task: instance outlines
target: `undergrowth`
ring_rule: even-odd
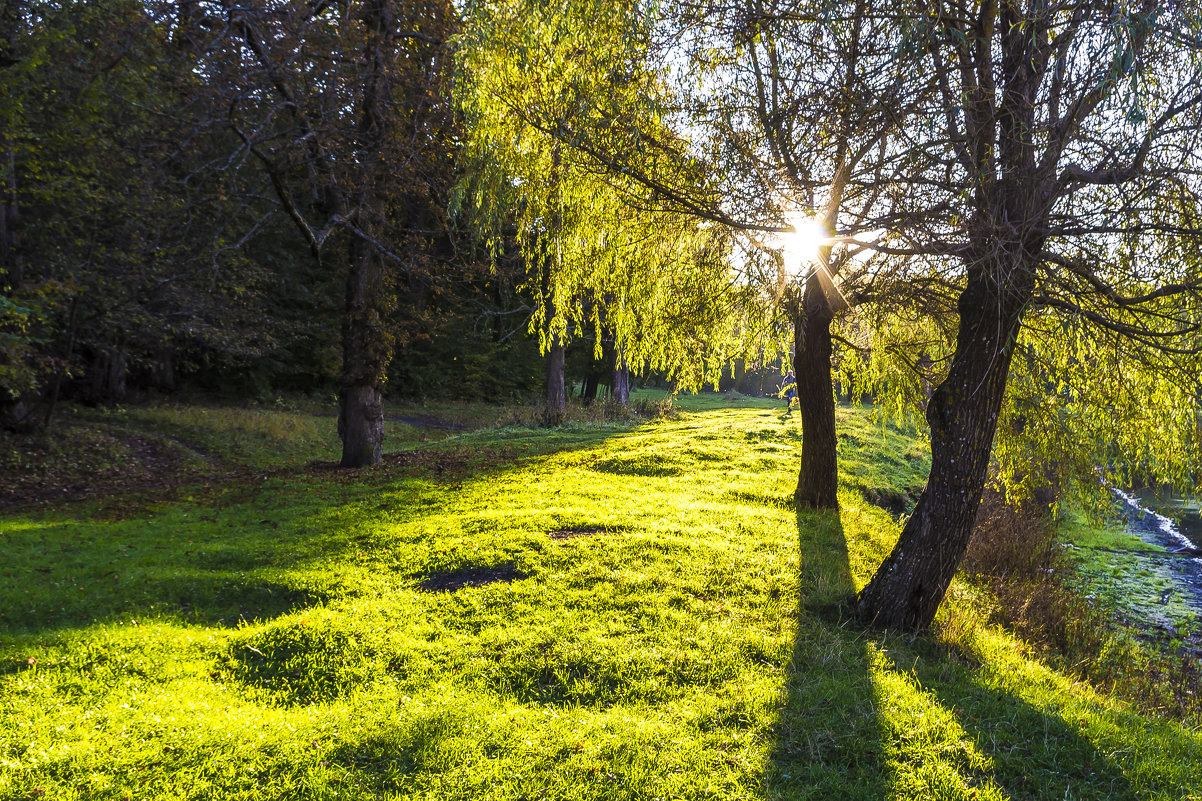
[[[1062,545],[1060,530],[1049,511],[1051,498],[1038,495],[1016,505],[1008,504],[1000,492],[990,488],[986,492],[962,570],[990,592],[993,604],[991,618],[1019,635],[1047,660],[1103,692],[1121,698],[1147,712],[1187,721],[1194,726],[1202,725],[1202,671],[1195,655],[1124,624],[1120,599],[1086,592],[1075,578],[1073,556]],[[1117,542],[1120,535],[1107,533],[1105,542]]]

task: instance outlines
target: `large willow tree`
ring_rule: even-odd
[[[537,2],[495,2],[470,5],[465,31],[458,39],[460,63],[459,99],[465,112],[473,171],[464,186],[466,197],[500,233],[513,228],[528,269],[528,286],[536,300],[531,325],[538,331],[548,359],[547,404],[553,416],[563,413],[563,349],[571,339],[592,331],[599,350],[603,335],[613,341],[618,364],[637,371],[654,368],[689,388],[716,378],[721,366],[740,354],[755,324],[754,293],[737,281],[729,260],[730,238],[723,229],[702,225],[695,217],[664,208],[646,186],[627,177],[598,170],[594,160],[568,140],[565,130],[548,127],[548,121],[571,118],[581,106],[602,103],[636,117],[667,140],[674,136],[659,120],[658,104],[662,89],[648,70],[645,22],[630,7],[619,11],[603,5],[552,9]],[[644,167],[670,169],[680,177],[690,174],[686,166],[648,152]]]
[[[837,507],[837,445],[831,375],[832,325],[843,301],[833,283],[854,278],[858,293],[866,290],[865,274],[873,273],[856,238],[876,235],[869,221],[887,185],[872,181],[885,155],[894,152],[908,113],[932,87],[908,81],[913,65],[896,54],[896,20],[872,14],[868,2],[858,2],[835,14],[825,3],[783,2],[664,3],[651,8],[620,2],[543,3],[530,0],[522,4],[522,23],[536,29],[541,26],[578,27],[569,66],[546,59],[536,68],[540,39],[505,51],[523,67],[509,81],[515,86],[513,111],[591,172],[601,172],[644,195],[658,207],[722,228],[747,248],[748,283],[770,294],[777,275],[772,259],[791,276],[778,298],[792,335],[803,431],[802,457],[795,497],[800,506]],[[788,242],[800,227],[821,227],[825,240],[802,261]],[[592,64],[581,81],[580,60]],[[551,81],[556,91],[539,91]]]
[[[1186,403],[1190,356],[1197,348],[1201,275],[1196,249],[1202,57],[1196,4],[957,0],[949,2],[855,4],[682,3],[656,6],[664,33],[657,73],[686,99],[667,116],[689,135],[685,147],[658,135],[617,103],[595,98],[564,110],[552,105],[526,112],[559,143],[590,158],[597,168],[639,181],[671,208],[722,222],[732,230],[779,231],[785,204],[769,189],[814,190],[812,207],[827,215],[833,201],[856,197],[855,215],[837,225],[839,234],[879,232],[871,246],[890,266],[864,295],[886,302],[931,294],[939,316],[954,308],[953,352],[911,354],[915,370],[933,379],[926,411],[934,460],[929,481],[895,548],[857,600],[858,613],[868,623],[914,630],[929,625],[964,554],[991,462],[995,433],[1009,397],[1070,395],[1076,411],[1109,376],[1097,370],[1077,368],[1077,389],[1058,391],[1055,370],[1023,364],[1023,392],[1006,393],[1016,351],[1036,352],[1042,343],[1065,355],[1045,360],[1062,373],[1086,359],[1133,376],[1123,408],[1134,409],[1141,392],[1152,402]],[[1133,439],[1160,427],[1163,443],[1186,443],[1190,410],[1124,415]],[[686,182],[660,164],[671,160],[707,169],[705,179]],[[1101,438],[1107,429],[1082,420],[1061,430]],[[1031,438],[1038,428],[1013,416],[1010,429]],[[622,76],[610,76],[610,92],[621,99]],[[1170,460],[1149,459],[1152,469],[1173,472]],[[1087,331],[1085,350],[1070,345],[1076,331]],[[904,320],[901,310],[885,310],[879,319]],[[1096,392],[1097,399],[1125,397],[1119,392]],[[1183,416],[1183,424],[1163,425],[1165,417]],[[1101,458],[1104,448],[1081,448]]]
[[[1129,348],[1149,352],[1193,349],[1202,276],[1197,260],[1187,256],[1199,234],[1195,172],[1199,143],[1202,66],[1198,51],[1197,7],[1036,1],[1032,2],[937,3],[901,27],[906,45],[920,51],[940,90],[922,116],[920,146],[899,157],[887,177],[898,188],[881,220],[914,255],[947,260],[962,278],[956,347],[945,378],[935,390],[925,414],[931,433],[933,471],[896,547],[858,597],[859,615],[880,625],[917,629],[929,624],[964,553],[985,481],[1010,369],[1026,323],[1065,320],[1053,344],[1060,349],[1078,325],[1106,332]]]

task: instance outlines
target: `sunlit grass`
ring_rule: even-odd
[[[841,603],[868,578],[897,535],[898,519],[865,498],[889,501],[921,485],[928,462],[923,443],[856,408],[839,409],[843,511],[839,516],[792,511],[801,422],[774,402],[700,395],[676,400],[683,414],[635,428],[612,423],[461,433],[424,448],[422,458],[370,471],[269,477],[210,498],[79,521],[82,505],[0,519],[0,627],[0,798],[429,798],[564,799],[1197,798],[1202,791],[1202,737],[1187,727],[1139,715],[1031,659],[1020,642],[984,625],[983,599],[960,583],[931,636],[868,634],[847,622]],[[274,424],[247,418],[211,435],[254,428],[270,438]],[[207,417],[171,421],[204,429]]]

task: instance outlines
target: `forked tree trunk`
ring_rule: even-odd
[[[832,342],[830,332],[833,313],[816,276],[811,276],[807,283],[799,308],[794,316],[795,347],[794,362],[796,390],[802,421],[802,444],[801,463],[794,501],[801,508],[838,509],[837,445],[831,372]]]
[[[960,324],[955,354],[946,380],[934,391],[925,414],[931,430],[932,466],[928,482],[895,547],[857,599],[857,613],[864,622],[883,628],[921,631],[929,626],[966,551],[985,484],[991,450],[1022,312],[1031,291],[1025,287],[1006,286],[1001,290],[986,278],[986,269],[970,267],[968,283],[959,303]],[[1033,275],[1028,265],[1020,264],[1010,275]],[[991,266],[990,273],[1008,274]]]
[[[566,400],[564,376],[564,366],[565,362],[564,345],[559,337],[555,336],[546,357],[546,398],[548,414],[552,422],[559,422],[563,417],[566,407]]]

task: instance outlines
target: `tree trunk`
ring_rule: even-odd
[[[795,492],[795,501],[798,506],[819,509],[838,509],[837,488],[837,450],[831,370],[832,343],[830,329],[833,313],[816,276],[809,277],[800,305],[794,315],[795,346],[794,365],[797,397],[802,420],[802,452],[798,483]]]
[[[18,227],[18,212],[14,150],[8,146],[5,154],[8,178],[3,190],[4,199],[0,209],[0,288],[6,287],[11,291],[19,290],[24,282],[24,275]]]
[[[373,466],[381,461],[384,436],[383,391],[387,368],[393,354],[394,336],[386,329],[392,302],[385,284],[384,254],[374,241],[383,227],[387,200],[395,189],[388,174],[370,161],[380,158],[397,123],[392,105],[397,53],[394,43],[395,19],[393,3],[388,0],[372,0],[359,9],[365,32],[362,54],[362,91],[356,135],[364,156],[364,170],[354,204],[356,222],[364,233],[354,232],[349,248],[351,267],[347,277],[343,325],[343,361],[340,388],[339,432],[343,445],[341,467]]]
[[[168,392],[174,391],[176,387],[174,364],[174,350],[169,340],[157,349],[150,367],[150,383],[157,389]]]
[[[55,372],[48,395],[42,426],[45,431],[49,430],[60,394],[64,375],[69,375],[74,353],[78,307],[78,295],[72,297],[68,323],[68,337],[63,366]]]
[[[0,190],[4,198],[0,206],[0,290],[6,289],[13,291],[19,290],[24,282],[21,245],[19,237],[19,214],[16,166],[16,140],[10,131],[0,131],[0,146],[3,150],[5,181]],[[28,11],[23,2],[5,2],[0,8],[0,65],[10,66],[20,64],[26,54],[19,51],[19,38],[26,33],[26,20]]]
[[[600,376],[596,363],[590,362],[582,387],[581,395],[583,404],[586,406],[590,405],[595,401],[597,396]]]
[[[343,385],[339,394],[339,408],[338,431],[343,444],[340,467],[362,467],[376,465],[382,460],[383,426],[382,393],[380,387],[369,384]]]
[[[553,340],[547,354],[546,367],[546,398],[548,414],[552,422],[558,423],[562,420],[566,407],[566,400],[564,378],[564,345],[557,335]]]
[[[392,349],[392,339],[382,326],[385,318],[382,256],[371,246],[356,238],[351,247],[353,262],[347,278],[343,328],[343,361],[340,385],[338,430],[343,446],[340,465],[344,467],[361,467],[375,465],[381,461],[384,436],[382,403],[385,373]]]
[[[931,431],[932,467],[928,482],[895,548],[857,598],[857,612],[862,621],[879,627],[921,631],[929,626],[966,551],[987,476],[988,465],[1016,337],[1030,289],[1009,285],[1000,290],[987,275],[1031,275],[1034,271],[1021,264],[1009,272],[992,265],[985,269],[970,267],[968,284],[959,302],[960,324],[956,349],[948,376],[932,395],[926,415]]]
[[[615,356],[614,367],[611,382],[611,397],[624,407],[630,404],[630,387],[629,372],[626,362],[619,351]]]
[[[126,393],[126,376],[127,362],[125,352],[118,346],[100,345],[93,350],[86,368],[85,401],[91,404],[105,404],[124,400]]]

